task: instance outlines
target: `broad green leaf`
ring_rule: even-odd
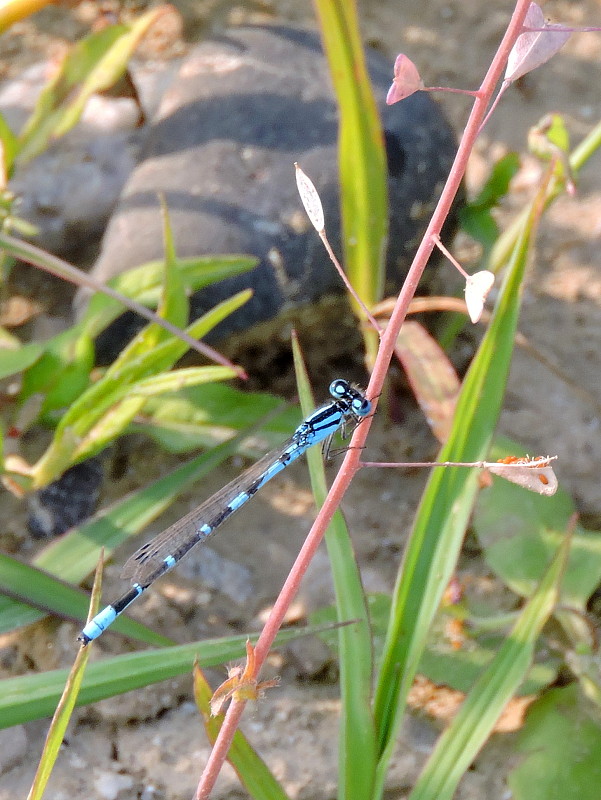
[[[565,687],[555,689],[547,693],[530,707],[524,726],[518,735],[515,748],[517,764],[509,775],[508,782],[514,800],[566,800],[571,797],[580,800],[598,800],[601,781],[601,727],[598,711],[581,693],[576,682]]]
[[[448,686],[458,691],[467,692],[472,689],[483,669],[490,665],[505,640],[500,637],[488,637],[487,647],[480,641],[468,642],[460,650],[454,650],[447,644],[443,645],[439,642],[431,642],[426,646],[417,671],[435,683]],[[532,665],[522,683],[515,691],[520,695],[528,695],[539,692],[556,680],[560,664],[558,659],[549,658],[547,647],[543,647],[544,658],[538,663]]]
[[[507,195],[511,181],[518,171],[520,166],[520,156],[514,152],[510,152],[497,161],[493,166],[489,177],[480,191],[478,195],[470,204],[470,206],[477,206],[481,208],[492,208],[498,204]]]
[[[541,583],[525,607],[511,632],[499,650],[493,661],[478,679],[453,720],[441,736],[410,796],[410,800],[451,800],[461,778],[484,744],[508,702],[523,681],[532,661],[536,641],[543,627],[558,601],[559,586],[569,551],[569,539],[566,539],[548,567]]]
[[[459,210],[461,225],[462,229],[477,242],[481,244],[485,252],[489,252],[497,239],[499,234],[499,228],[494,218],[489,209],[471,205],[467,205]]]
[[[367,603],[347,526],[340,509],[334,515],[325,536],[335,589],[337,618],[339,622],[354,621],[337,629],[340,671],[341,711],[339,745],[339,797],[359,800],[370,797],[373,790],[377,751],[375,730],[371,702],[373,675],[373,659],[370,624]],[[304,363],[297,341],[293,339],[293,351],[297,381],[303,414],[307,416],[315,407]],[[327,488],[322,458],[318,450],[314,447],[307,454],[313,492],[318,508],[323,504],[327,495]]]
[[[24,345],[15,349],[11,348],[0,348],[0,379],[12,376],[27,369],[41,357],[44,351],[44,345],[33,342]]]
[[[487,252],[493,247],[499,232],[497,224],[490,211],[499,204],[508,191],[510,182],[517,172],[520,165],[520,160],[517,153],[509,153],[495,163],[489,177],[477,197],[459,210],[459,216],[462,228],[477,241],[481,243]]]

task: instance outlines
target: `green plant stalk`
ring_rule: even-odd
[[[378,797],[383,790],[386,771],[405,707],[407,694],[414,678],[430,626],[455,566],[478,487],[477,471],[452,468],[433,471],[422,498],[395,588],[390,622],[375,697],[375,715],[379,740]],[[452,431],[437,461],[479,461],[486,457],[500,411],[512,353],[519,312],[521,288],[531,242],[541,210],[540,202],[533,207],[527,224],[523,228],[501,290],[489,328],[466,376],[459,396]],[[546,182],[538,197],[547,187]]]
[[[501,647],[491,664],[480,676],[455,718],[441,736],[410,796],[410,800],[451,800],[461,777],[468,768],[486,741],[506,705],[522,683],[532,662],[536,642],[544,625],[553,611],[559,596],[560,584],[569,554],[570,539],[567,535],[552,561],[538,588],[523,610],[512,631]]]
[[[339,132],[339,167],[341,191],[341,226],[345,268],[353,287],[369,309],[382,298],[385,279],[385,253],[388,231],[387,164],[382,129],[366,66],[359,30],[355,0],[315,0],[322,37],[340,113]],[[377,347],[377,334],[368,328],[364,333],[368,362],[372,363]],[[363,320],[362,311],[354,304],[355,314]]]
[[[371,696],[373,676],[373,659],[371,629],[367,604],[349,533],[342,513],[338,510],[334,515],[325,535],[335,590],[337,617],[338,622],[352,621],[351,625],[344,625],[338,629],[341,705],[339,744],[339,774],[338,797],[342,800],[364,800],[372,795],[375,776],[377,750],[373,714],[371,708]],[[297,340],[293,338],[293,354],[303,416],[308,415],[315,406],[304,363]],[[314,447],[307,453],[312,489],[318,508],[323,505],[327,492],[323,461],[319,451]]]

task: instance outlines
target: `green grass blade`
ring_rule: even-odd
[[[336,600],[337,618],[339,622],[354,620],[350,625],[344,625],[338,629],[338,645],[340,668],[341,713],[339,745],[339,784],[338,797],[350,800],[364,800],[372,795],[376,765],[376,744],[374,720],[371,708],[371,695],[373,675],[373,659],[370,622],[366,600],[349,533],[342,512],[336,511],[325,537],[333,578]],[[307,453],[312,489],[318,508],[322,505],[328,492],[321,453],[314,447]],[[293,340],[293,349],[297,381],[303,414],[307,415],[315,406],[298,343]]]
[[[208,639],[161,649],[127,654],[89,664],[77,701],[78,706],[85,705],[190,672],[196,657],[203,667],[216,666],[244,656],[246,640],[256,641],[257,637],[246,634],[225,639]],[[32,720],[52,716],[70,671],[62,669],[42,673],[15,677],[0,681],[0,729],[6,728]],[[302,635],[315,634],[325,630],[325,626],[314,626],[296,630],[290,629],[279,633],[275,643],[282,645]]]
[[[86,620],[89,604],[89,597],[87,593],[64,582],[44,571],[4,554],[0,554],[0,592],[13,600],[17,600],[30,614],[25,616],[25,625],[43,618],[48,612],[67,619]],[[125,635],[156,645],[167,645],[172,644],[171,640],[149,630],[139,623],[126,617],[123,620],[124,624],[114,628]],[[13,606],[9,604],[8,608],[0,609],[0,634],[19,627],[18,618],[7,612]]]
[[[381,299],[384,285],[384,258],[388,229],[387,165],[382,129],[365,62],[358,22],[356,4],[350,0],[316,0],[316,8],[319,16],[321,33],[340,112],[339,135],[339,156],[344,263],[351,283],[368,308]]]
[[[205,366],[200,367],[176,369],[169,372],[150,377],[138,382],[131,387],[130,394],[140,397],[154,397],[178,391],[182,389],[222,380],[232,379],[236,377],[235,372],[229,368],[218,366]]]
[[[433,470],[421,501],[395,589],[390,623],[376,690],[375,711],[381,757],[379,768],[379,784],[381,790],[387,765],[404,710],[407,694],[413,680],[432,620],[454,569],[478,487],[478,471],[459,468]],[[500,412],[511,358],[520,304],[520,290],[536,219],[532,216],[524,227],[499,295],[491,323],[467,374],[458,399],[453,428],[438,460],[445,461],[476,461],[485,459]]]
[[[410,800],[451,800],[462,776],[474,759],[490,734],[506,705],[522,683],[532,662],[536,642],[543,627],[558,601],[560,584],[569,552],[570,538],[566,537],[547,570],[538,588],[522,612],[517,622],[490,665],[477,681],[455,718],[440,738],[410,796]]]
[[[80,690],[89,656],[89,648],[80,647],[66,683],[64,690],[54,714],[45,742],[40,760],[29,795],[27,800],[38,800],[42,798],[61,746]],[[88,619],[98,611],[99,600],[102,580],[102,566],[100,563],[96,571]]]

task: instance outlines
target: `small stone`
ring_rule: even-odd
[[[94,784],[98,797],[104,800],[117,800],[119,794],[132,788],[134,782],[131,776],[105,771],[95,775]]]
[[[27,754],[27,737],[25,729],[21,724],[8,729],[0,730],[0,774],[4,774],[14,767],[20,764]]]

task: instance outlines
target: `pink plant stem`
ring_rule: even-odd
[[[367,392],[375,407],[393,355],[397,337],[429,257],[458,190],[488,104],[505,66],[510,52],[519,34],[531,0],[517,0],[508,28],[483,81],[468,120],[448,179],[428,227],[410,268],[389,321],[381,337],[380,346]],[[369,416],[357,427],[346,455],[329,493],[285,582],[259,638],[255,650],[257,675],[261,668],[305,573],[341,500],[360,464],[360,457],[371,423]],[[233,701],[228,710],[222,727],[197,788],[196,800],[206,800],[225,760],[244,705],[242,701]]]

